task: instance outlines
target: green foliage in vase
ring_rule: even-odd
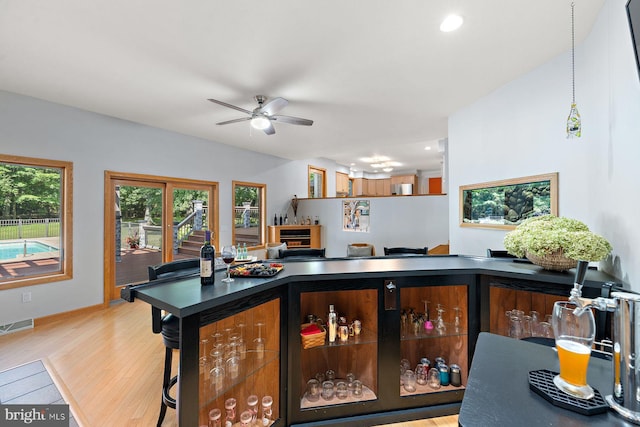
[[[585,224],[575,219],[545,215],[524,220],[514,231],[508,232],[504,239],[505,248],[509,253],[519,257],[525,257],[527,253],[542,257],[561,250],[567,258],[586,261],[599,261],[603,259],[611,252],[612,248],[609,242],[601,236],[591,232]]]

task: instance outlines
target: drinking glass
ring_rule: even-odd
[[[321,393],[321,389],[320,382],[315,379],[310,379],[307,383],[306,396],[307,400],[311,402],[315,402],[319,400]]]
[[[403,388],[408,392],[415,392],[416,390],[416,375],[414,371],[410,370],[406,370],[403,375]]]
[[[594,395],[594,391],[587,383],[587,369],[592,346],[595,338],[595,321],[591,309],[576,309],[576,305],[570,302],[563,301],[554,303],[552,318],[552,324],[559,361],[560,373],[554,379],[554,383],[559,389],[572,396],[582,399],[591,399]]]
[[[348,396],[348,387],[347,383],[343,381],[339,381],[336,385],[336,390],[335,394],[338,399],[346,399]]]
[[[229,283],[235,280],[230,277],[230,265],[235,259],[237,255],[237,251],[235,246],[231,245],[227,246],[223,246],[221,254],[222,258],[227,267],[227,277],[221,281]]]
[[[328,380],[323,382],[321,395],[323,399],[328,401],[333,399],[334,395],[334,382],[332,381],[328,381]]]
[[[262,326],[266,324],[262,322],[257,322],[256,325],[258,328],[258,338],[254,339],[254,341],[256,348],[256,358],[261,360],[264,356],[265,348],[265,342],[261,335]]]

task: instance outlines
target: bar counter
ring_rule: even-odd
[[[219,318],[224,313],[230,314],[246,305],[278,296],[285,296],[301,282],[341,280],[356,283],[360,280],[381,279],[380,291],[382,296],[384,280],[396,280],[401,287],[404,280],[419,282],[434,277],[465,280],[469,286],[469,350],[472,355],[479,332],[488,330],[489,306],[488,287],[497,281],[512,284],[517,288],[551,293],[568,296],[574,280],[574,269],[567,272],[557,272],[547,271],[531,264],[505,259],[452,255],[433,256],[385,257],[309,260],[283,263],[285,268],[273,278],[237,278],[229,284],[220,281],[226,274],[222,271],[216,272],[214,286],[201,286],[197,273],[184,278],[161,279],[148,283],[124,288],[121,293],[122,298],[128,301],[138,298],[158,308],[174,314],[180,319],[181,342],[178,396],[196,396],[196,398],[178,398],[177,418],[180,426],[198,426],[198,364],[199,328]],[[604,283],[615,282],[614,278],[596,270],[588,270],[583,291],[584,296],[600,296]],[[286,323],[283,330],[286,335]]]

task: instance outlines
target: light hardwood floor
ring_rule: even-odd
[[[155,426],[159,412],[164,350],[161,338],[151,332],[151,318],[149,305],[140,301],[132,303],[117,303],[110,307],[86,313],[70,315],[38,326],[34,329],[7,334],[0,337],[0,371],[38,359],[46,359],[63,390],[76,410],[78,421],[85,427],[146,427]],[[395,427],[457,427],[457,416],[436,418],[388,425]],[[175,411],[168,409],[163,426],[176,426]]]

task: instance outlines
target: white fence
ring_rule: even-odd
[[[60,235],[60,218],[47,218],[45,219],[4,219],[0,220],[0,240],[8,240],[28,238],[51,237],[56,237]]]

